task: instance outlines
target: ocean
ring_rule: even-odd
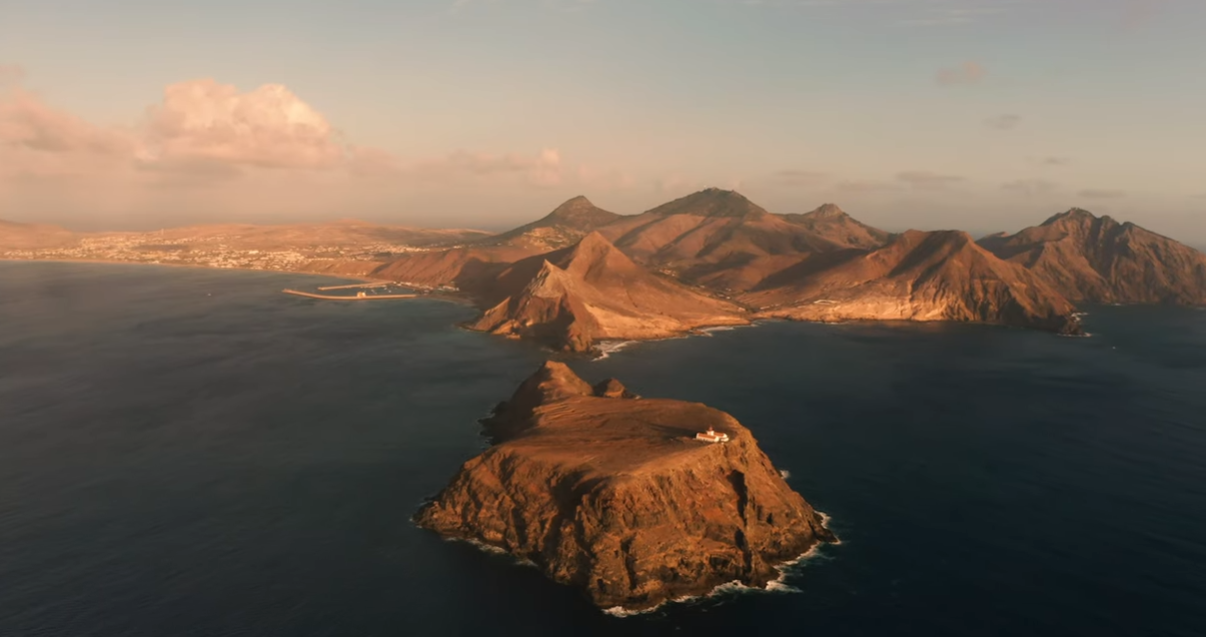
[[[810,324],[775,322],[698,337],[634,344],[601,360],[570,363],[590,382],[614,375],[640,395],[700,401],[729,412],[747,426],[796,490],[830,519],[841,541],[789,571],[786,592],[733,592],[627,619],[606,615],[533,569],[414,527],[409,516],[484,445],[477,422],[547,356],[533,346],[458,329],[473,308],[433,299],[337,304],[285,296],[282,287],[313,288],[327,279],[297,275],[124,265],[0,262],[0,635],[45,637],[545,635],[1168,635],[1206,635],[1206,312],[1185,308],[1093,307],[1084,319],[1092,338],[1063,338],[1037,332],[971,325]]]

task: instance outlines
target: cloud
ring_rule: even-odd
[[[1106,189],[1087,189],[1079,191],[1078,196],[1093,199],[1112,199],[1123,198],[1127,196],[1126,191]]]
[[[0,100],[0,145],[15,147],[48,153],[66,153],[79,152],[97,154],[114,154],[130,148],[132,140],[120,131],[103,129],[92,125],[83,120],[48,106],[34,95],[21,89],[15,89],[4,99]]]
[[[536,155],[530,156],[511,153],[505,154],[494,154],[478,152],[456,151],[440,159],[424,161],[404,170],[421,176],[433,178],[444,178],[468,175],[485,176],[505,174],[523,174],[530,184],[540,186],[554,186],[560,184],[562,176],[562,161],[559,150],[546,148]]]
[[[963,181],[963,177],[950,175],[939,174],[927,171],[907,171],[896,174],[897,180],[908,183],[913,189],[939,190],[944,189],[956,183]]]
[[[936,75],[936,82],[941,86],[945,86],[966,85],[978,83],[984,78],[987,73],[986,69],[978,63],[969,61],[957,67],[939,69]]]
[[[900,190],[901,186],[892,183],[870,180],[846,180],[837,184],[835,188],[838,192],[861,193],[868,193]]]
[[[165,89],[162,103],[149,108],[140,158],[145,163],[162,162],[168,165],[209,160],[237,166],[307,169],[332,167],[343,162],[345,149],[324,117],[281,84],[268,84],[246,93],[240,93],[236,87],[218,83],[210,78],[173,84]]]
[[[1070,158],[1057,156],[1045,156],[1041,157],[1030,157],[1026,160],[1033,164],[1044,166],[1065,166],[1071,164],[1072,160]]]
[[[794,186],[814,186],[825,182],[830,178],[828,174],[820,172],[803,170],[788,169],[776,172],[774,176],[776,182],[783,185]]]
[[[1018,127],[1022,120],[1021,116],[1014,114],[1003,114],[989,118],[984,121],[985,126],[998,130],[1012,130]]]
[[[1001,189],[1014,192],[1028,196],[1047,194],[1053,192],[1058,188],[1057,184],[1041,179],[1020,179],[1002,184]]]
[[[438,158],[404,161],[386,150],[347,143],[324,116],[281,84],[268,84],[247,92],[209,78],[168,85],[160,102],[147,108],[142,118],[128,128],[102,128],[54,107],[19,86],[0,92],[0,178],[29,182],[57,175],[115,179],[118,173],[141,186],[207,185],[253,175],[267,178],[271,172],[314,176],[319,173],[379,179],[383,184],[400,177],[411,181],[516,176],[525,184],[542,187],[560,185],[564,171],[560,151],[548,147],[533,155],[510,153],[497,154],[459,151]]]

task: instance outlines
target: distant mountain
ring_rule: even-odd
[[[599,208],[582,195],[566,201],[543,218],[498,235],[484,239],[480,242],[487,245],[504,245],[523,248],[529,248],[541,252],[553,250],[569,246],[596,229],[619,220],[622,216]]]
[[[371,272],[370,277],[430,287],[450,286],[472,294],[484,286],[489,286],[494,276],[508,265],[533,253],[532,249],[507,246],[470,245],[453,248],[412,252],[394,256]]]
[[[441,251],[418,252],[402,255],[376,270],[374,276],[400,281],[431,286],[452,286],[471,293],[489,295],[493,287],[492,278],[509,264],[529,256],[541,254],[572,245],[597,227],[613,222],[622,216],[594,206],[586,197],[579,196],[566,201],[541,219],[500,234],[475,238],[463,246]]]
[[[802,214],[787,214],[782,216],[787,220],[802,226],[832,242],[848,248],[874,249],[884,245],[892,238],[892,234],[857,221],[835,204],[827,203],[810,212]]]
[[[991,235],[980,240],[980,245],[1002,258],[1026,267],[1070,299],[1104,303],[1164,303],[1197,305],[1206,304],[1206,254],[1130,223],[1120,223],[1108,216],[1098,217],[1083,209],[1074,208],[1050,218],[1041,225],[1025,229],[1013,235]]]
[[[376,224],[357,220],[344,220],[327,223],[271,224],[220,224],[189,226],[142,233],[117,233],[127,235],[151,235],[164,240],[187,240],[195,245],[216,242],[237,249],[279,250],[295,248],[359,246],[375,244],[416,247],[450,246],[478,240],[491,234],[477,230],[455,229],[434,229]]]
[[[0,249],[13,250],[27,250],[51,248],[66,246],[75,243],[78,239],[74,233],[58,226],[42,224],[29,224],[0,220]]]
[[[805,215],[775,215],[758,206],[737,192],[712,188],[683,197],[636,216],[623,218],[599,230],[621,250],[643,264],[719,291],[741,292],[758,285],[766,276],[791,266],[810,254],[834,252],[853,246],[868,247],[883,244],[876,236],[887,238],[887,234],[859,223],[837,210],[838,215],[827,209]]]
[[[1016,264],[1003,261],[976,244],[969,234],[956,231],[923,232],[910,230],[894,238],[888,245],[869,252],[850,250],[803,261],[796,269],[783,272],[766,287],[739,297],[757,310],[760,316],[804,320],[837,321],[854,320],[965,321],[1028,327],[1063,333],[1080,333],[1072,304],[1033,273]]]
[[[491,293],[483,298],[488,303],[498,300],[479,319],[470,324],[470,328],[518,338],[530,338],[559,350],[579,352],[590,351],[598,341],[661,338],[704,326],[742,324],[748,322],[742,308],[646,271],[595,231],[572,246],[518,261],[495,277]]]

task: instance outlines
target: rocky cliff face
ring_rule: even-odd
[[[798,557],[818,543],[835,539],[803,497],[791,490],[747,430],[729,415],[700,404],[669,400],[638,399],[613,380],[592,388],[562,364],[549,362],[536,372],[485,424],[494,446],[465,464],[447,487],[416,514],[416,522],[445,536],[484,543],[531,562],[555,581],[580,588],[601,608],[645,609],[674,598],[704,594],[721,584],[735,581],[761,587],[778,576],[775,565]],[[729,435],[732,441],[718,444],[695,441],[694,434],[710,426]]]
[[[471,328],[511,337],[530,338],[558,350],[577,352],[589,352],[599,340],[620,340],[664,338],[705,326],[743,324],[748,322],[743,308],[691,289],[672,280],[652,274],[635,263],[597,233],[591,233],[571,247],[519,261],[508,268],[493,280],[490,293],[481,295],[488,307],[482,317],[470,324]]]
[[[1073,209],[1052,217],[1041,225],[1025,229],[1014,235],[995,235],[981,239],[980,244],[1002,258],[1021,265],[1036,273],[1069,298],[1102,303],[1162,303],[1196,305],[1206,304],[1206,254],[1130,223],[1120,223],[1107,216],[1098,217],[1082,209]]]
[[[769,288],[756,291],[741,298],[759,309],[760,316],[825,321],[864,320],[959,321],[1000,324],[1073,334],[1081,333],[1073,305],[1036,275],[1018,265],[1002,261],[977,245],[967,233],[952,231],[930,232],[908,231],[881,249],[865,253],[853,252],[835,255],[838,259],[814,265],[806,261],[793,281],[790,276]]]

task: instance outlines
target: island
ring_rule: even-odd
[[[638,214],[624,215],[599,208],[584,196],[574,197],[534,221],[499,234],[459,229],[442,230],[380,225],[351,220],[330,223],[263,226],[228,224],[140,232],[76,233],[54,226],[0,222],[0,259],[95,260],[305,272],[358,278],[365,285],[388,283],[422,296],[469,302],[479,311],[462,326],[507,338],[526,340],[557,352],[598,355],[608,343],[669,338],[765,320],[963,322],[1041,330],[1070,337],[1086,335],[1080,319],[1084,304],[1155,304],[1206,307],[1206,254],[1136,225],[1074,208],[1013,234],[1000,233],[978,238],[954,229],[886,231],[862,223],[831,202],[804,213],[772,213],[733,190],[706,188]],[[369,292],[363,296],[323,295],[305,290],[306,302],[413,298],[409,292],[389,297]]]
[[[821,543],[837,541],[819,513],[790,488],[746,428],[728,414],[698,403],[638,397],[613,378],[591,386],[563,363],[548,361],[520,385],[510,400],[499,404],[483,424],[492,444],[486,451],[465,463],[448,485],[417,512],[414,522],[447,538],[464,540],[499,549],[536,566],[552,580],[581,589],[600,609],[647,610],[671,600],[706,595],[720,585],[735,583],[762,588],[782,575],[777,567],[800,557]]]

